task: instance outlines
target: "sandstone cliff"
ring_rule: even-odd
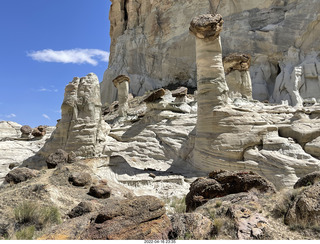
[[[318,69],[311,67],[312,73],[308,71],[304,72],[304,69],[311,70],[305,64],[318,65],[317,52],[312,57],[308,56],[313,51],[319,50],[319,17],[320,5],[317,0],[247,0],[239,1],[229,0],[225,1],[217,0],[192,0],[184,1],[168,0],[164,1],[156,0],[152,1],[134,0],[112,0],[109,19],[111,23],[110,35],[112,40],[109,66],[105,73],[101,88],[102,103],[115,101],[117,97],[116,89],[113,87],[112,80],[120,74],[126,74],[131,78],[130,90],[133,95],[143,95],[146,91],[172,84],[179,84],[191,87],[196,87],[195,49],[190,48],[195,46],[195,40],[188,34],[189,24],[192,18],[200,14],[217,12],[223,16],[225,23],[221,37],[224,56],[239,51],[252,55],[252,65],[250,69],[254,99],[267,100],[278,103],[282,100],[288,100],[289,104],[296,105],[292,94],[294,89],[302,93],[302,99],[319,98],[320,89],[317,80],[320,73]],[[302,69],[305,79],[296,89],[285,84],[290,83],[291,78],[294,67],[302,65]]]

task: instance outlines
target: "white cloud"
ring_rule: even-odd
[[[61,50],[57,51],[50,49],[45,49],[38,51],[32,51],[27,53],[28,56],[37,61],[48,62],[69,63],[82,64],[87,63],[96,66],[99,61],[105,62],[109,62],[109,52],[97,49],[79,49]]]
[[[16,116],[16,114],[12,113],[8,115],[5,115],[6,118],[15,118]]]
[[[46,88],[42,88],[37,90],[39,92],[58,92],[58,89],[50,89]]]
[[[43,117],[49,120],[50,120],[50,117],[48,115],[44,114],[42,114]]]

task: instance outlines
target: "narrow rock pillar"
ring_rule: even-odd
[[[119,116],[126,116],[127,114],[128,107],[129,89],[129,85],[130,79],[129,77],[124,75],[117,76],[113,81],[114,86],[118,89],[118,91],[119,111]]]
[[[252,87],[250,74],[249,70],[251,62],[251,56],[246,54],[233,53],[226,56],[223,60],[224,68],[226,76],[226,81],[229,88],[229,96],[239,96],[245,97],[252,100]]]
[[[191,22],[189,30],[192,34],[196,36],[196,53],[197,75],[197,91],[198,113],[196,128],[196,134],[194,156],[194,164],[200,166],[200,169],[202,163],[207,160],[206,155],[208,150],[212,150],[211,144],[214,139],[217,132],[217,118],[214,117],[213,109],[217,106],[226,104],[228,100],[228,87],[225,78],[225,74],[222,59],[222,52],[220,36],[219,35],[222,29],[223,22],[222,15],[205,14],[194,18]]]

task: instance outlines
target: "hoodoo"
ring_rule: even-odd
[[[120,75],[114,79],[113,82],[114,86],[118,89],[119,110],[119,116],[126,116],[128,108],[129,87],[130,78],[128,76],[122,75]]]
[[[223,20],[221,15],[204,14],[194,18],[191,22],[189,30],[196,38],[196,53],[197,75],[197,84],[198,90],[197,94],[198,110],[198,115],[196,127],[196,135],[194,155],[194,160],[195,164],[202,164],[201,161],[204,160],[206,155],[203,151],[211,144],[210,141],[212,141],[216,132],[214,128],[216,124],[216,121],[213,115],[213,107],[226,104],[228,100],[228,87],[225,79],[225,75],[222,60],[222,52],[220,36],[219,35],[222,29]]]

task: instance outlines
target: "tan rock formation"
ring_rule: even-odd
[[[194,155],[194,163],[198,165],[202,164],[201,155],[203,153],[204,147],[208,148],[212,143],[216,130],[212,130],[216,124],[216,121],[213,115],[213,109],[217,106],[226,104],[228,99],[227,93],[228,89],[225,79],[225,76],[222,61],[222,52],[219,34],[222,29],[223,20],[221,15],[200,15],[199,17],[195,17],[190,24],[190,32],[196,36],[196,52],[197,74],[197,85],[198,89],[197,93],[198,111],[198,116],[196,129],[197,133],[196,137]]]
[[[223,58],[223,62],[224,68],[226,75],[226,80],[229,90],[229,96],[232,97],[241,96],[249,98],[247,99],[252,99],[252,87],[250,74],[249,70],[251,62],[251,56],[245,54],[233,53]]]
[[[118,89],[118,94],[119,106],[118,113],[119,111],[119,116],[126,116],[128,108],[129,89],[129,85],[130,79],[129,77],[124,75],[119,75],[121,76],[116,77],[113,81],[114,86]]]
[[[299,50],[292,48],[288,51],[288,55],[286,58],[288,61],[286,63],[282,63],[282,71],[276,79],[275,88],[272,96],[270,101],[279,103],[282,100],[287,100],[290,105],[300,107],[304,105],[304,103],[310,103],[320,102],[320,58],[319,54],[315,53],[309,55],[305,58],[303,62],[299,62]]]
[[[110,127],[105,122],[102,118],[101,111],[101,105],[99,89],[99,82],[97,76],[91,73],[85,77],[80,78],[76,77],[66,86],[64,98],[61,108],[61,119],[58,123],[56,129],[49,140],[40,152],[43,156],[47,156],[59,149],[62,149],[69,153],[72,151],[78,156],[89,157],[97,155],[103,150],[99,146],[102,142],[106,140],[106,136]]]
[[[298,52],[298,59],[295,66],[299,66],[313,50],[320,50],[318,33],[320,28],[319,19],[320,6],[317,0],[243,0],[239,1],[229,0],[196,0],[184,1],[168,0],[164,1],[158,0],[149,1],[139,0],[112,0],[112,6],[110,10],[110,30],[111,42],[109,66],[105,73],[101,87],[103,104],[117,100],[117,93],[112,83],[113,79],[121,74],[127,74],[131,78],[130,91],[134,96],[143,94],[147,91],[173,84],[196,87],[195,50],[191,48],[194,44],[194,38],[188,34],[189,23],[194,16],[206,13],[220,13],[224,18],[224,31],[221,35],[224,56],[230,53],[243,52],[252,55],[252,64],[250,69],[253,92],[253,98],[263,101],[268,100],[273,93],[277,77],[280,73],[280,78],[291,61],[287,59],[289,47],[294,47]],[[275,92],[279,98],[286,99],[285,90],[276,88]],[[274,96],[274,102],[279,100]],[[287,72],[291,73],[290,68]]]

